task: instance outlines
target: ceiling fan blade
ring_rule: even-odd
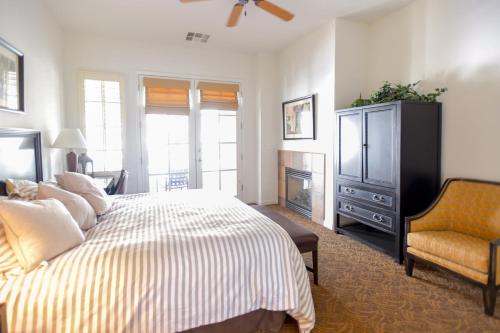
[[[244,5],[240,3],[236,4],[235,4],[229,18],[227,22],[227,27],[232,27],[236,26],[238,22],[244,7]]]
[[[280,18],[285,21],[289,21],[293,19],[295,15],[286,10],[266,0],[259,0],[255,1],[256,6],[257,6],[271,14]]]

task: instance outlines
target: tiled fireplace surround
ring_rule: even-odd
[[[279,182],[279,204],[284,207],[286,207],[286,167],[304,171],[308,171],[312,173],[312,220],[317,223],[322,224],[324,223],[325,208],[325,155],[320,153],[296,152],[298,151],[278,150],[279,176],[278,175]]]

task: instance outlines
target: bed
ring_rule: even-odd
[[[86,232],[86,241],[81,245],[64,253],[32,272],[2,280],[0,288],[0,302],[6,303],[9,332],[234,332],[236,327],[240,333],[279,327],[286,313],[296,320],[301,332],[308,332],[314,327],[315,315],[308,276],[301,255],[287,233],[279,226],[253,209],[234,198],[215,193],[194,190],[182,192],[117,196],[110,211],[99,218],[98,225]],[[33,170],[34,176],[41,171],[40,146],[35,144]],[[3,136],[0,130],[0,148]]]

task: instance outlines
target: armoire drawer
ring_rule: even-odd
[[[361,187],[351,183],[347,183],[339,182],[337,186],[337,194],[348,197],[357,200],[359,200],[371,205],[375,205],[385,209],[395,210],[395,193],[393,193],[371,189]]]
[[[376,228],[381,229],[392,232],[394,232],[395,228],[396,219],[395,215],[387,211],[379,211],[375,209],[369,208],[354,202],[342,199],[337,199],[337,212],[346,216],[351,217],[365,224],[372,226]]]

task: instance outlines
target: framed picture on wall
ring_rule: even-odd
[[[24,112],[24,56],[21,52],[1,38],[0,39],[0,110],[18,112]]]
[[[316,140],[315,123],[315,95],[307,96],[282,103],[283,121],[283,139],[287,140],[311,139]]]

